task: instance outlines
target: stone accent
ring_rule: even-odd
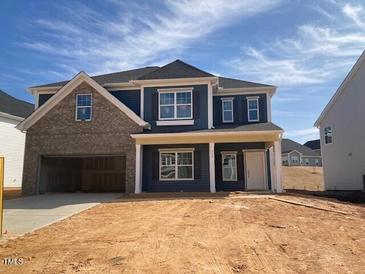
[[[134,192],[135,168],[135,143],[129,134],[141,132],[143,129],[103,96],[86,83],[82,83],[27,130],[26,137],[22,193],[25,195],[37,194],[37,180],[39,167],[41,156],[53,155],[56,156],[79,155],[106,155],[113,154],[126,155],[126,192]],[[76,99],[76,93],[92,93],[92,121],[75,121]]]

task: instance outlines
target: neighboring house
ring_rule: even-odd
[[[33,87],[29,89],[36,98],[37,110],[17,127],[27,132],[23,187],[23,194],[33,194],[56,191],[102,191],[149,192],[176,191],[261,190],[281,192],[281,138],[283,130],[271,122],[271,99],[277,87],[216,76],[178,60],[162,67],[148,67],[92,77],[83,72],[78,73],[74,78],[68,81]]]
[[[16,125],[33,112],[34,108],[34,105],[17,99],[0,90],[0,156],[5,158],[4,168],[5,166],[4,175],[4,187],[21,187],[22,182],[23,166],[25,139],[25,134],[16,129]]]
[[[289,139],[282,139],[282,161],[283,165],[288,166],[322,166],[322,162],[320,154],[318,152],[311,149],[306,146],[302,145],[301,144]]]
[[[321,155],[321,152],[320,139],[315,140],[307,141],[308,142],[304,143],[304,146],[308,147],[313,150],[317,152]]]
[[[321,150],[323,161],[325,188],[327,190],[365,190],[365,86],[365,53],[364,51],[327,105],[322,112],[314,125],[320,129]]]

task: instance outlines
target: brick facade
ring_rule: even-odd
[[[76,155],[97,155],[120,154],[126,155],[126,192],[134,192],[135,164],[135,143],[130,134],[142,131],[142,127],[138,125],[103,96],[98,92],[85,83],[83,83],[76,88],[60,102],[49,111],[43,117],[27,130],[26,138],[24,164],[23,183],[22,191],[24,195],[31,195],[37,193],[37,179],[41,155],[55,155],[59,156]],[[88,122],[84,121],[75,121],[76,93],[92,92],[92,120]]]

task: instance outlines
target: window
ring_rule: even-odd
[[[77,94],[76,97],[76,121],[89,121],[91,120],[92,110],[92,95],[90,94]]]
[[[222,98],[222,119],[223,123],[230,123],[234,121],[233,116],[233,98]]]
[[[305,158],[305,165],[309,165],[309,159],[307,158]]]
[[[193,151],[160,151],[160,180],[193,180]]]
[[[159,120],[185,119],[192,119],[192,90],[186,91],[164,92],[159,92]]]
[[[298,164],[299,163],[299,159],[298,156],[294,155],[290,158],[292,158],[292,163],[294,164]]]
[[[248,121],[250,122],[259,121],[259,98],[257,97],[253,98],[247,98],[248,117]]]
[[[332,144],[333,142],[333,135],[332,128],[331,126],[327,126],[324,128],[324,132],[325,144]]]
[[[319,164],[319,160],[317,159],[315,159],[315,165],[318,166]]]
[[[222,153],[222,177],[223,181],[237,181],[237,157],[236,153]]]

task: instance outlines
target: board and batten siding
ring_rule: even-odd
[[[4,187],[21,187],[22,185],[23,164],[24,158],[25,134],[19,130],[14,127],[21,121],[0,116],[0,156],[3,156],[5,158]]]
[[[209,179],[209,144],[183,144],[179,145],[143,145],[143,163],[142,186],[143,191],[152,192],[177,192],[184,191],[189,192],[202,191],[209,192],[210,188]],[[164,181],[159,181],[159,149],[173,149],[176,148],[194,148],[194,180]]]
[[[267,94],[253,94],[253,95],[247,94],[248,95],[218,96],[213,96],[213,115],[214,123],[213,121],[214,126],[219,127],[228,124],[235,124],[240,125],[252,123],[256,123],[260,122],[262,123],[268,121],[267,114]],[[247,97],[259,97],[259,121],[253,122],[249,122],[248,120]],[[222,114],[222,98],[233,98],[233,104],[234,122],[230,123],[223,123]]]
[[[120,101],[133,111],[139,116],[140,114],[140,91],[139,89],[137,90],[126,90],[114,91],[110,91],[110,93],[114,96]]]
[[[320,123],[320,131],[321,149],[326,190],[364,190],[365,162],[365,68],[364,63],[359,69],[355,75],[349,82],[339,97]],[[332,126],[333,136],[333,144],[325,144],[324,139],[324,128],[327,126]]]
[[[165,87],[144,87],[144,121],[151,123],[151,132],[179,132],[195,130],[208,128],[208,85],[191,85],[187,86]],[[158,89],[172,89],[176,88],[179,89],[184,87],[189,88],[193,87],[193,115],[194,125],[162,126],[157,126],[155,122],[159,120],[159,114]]]

